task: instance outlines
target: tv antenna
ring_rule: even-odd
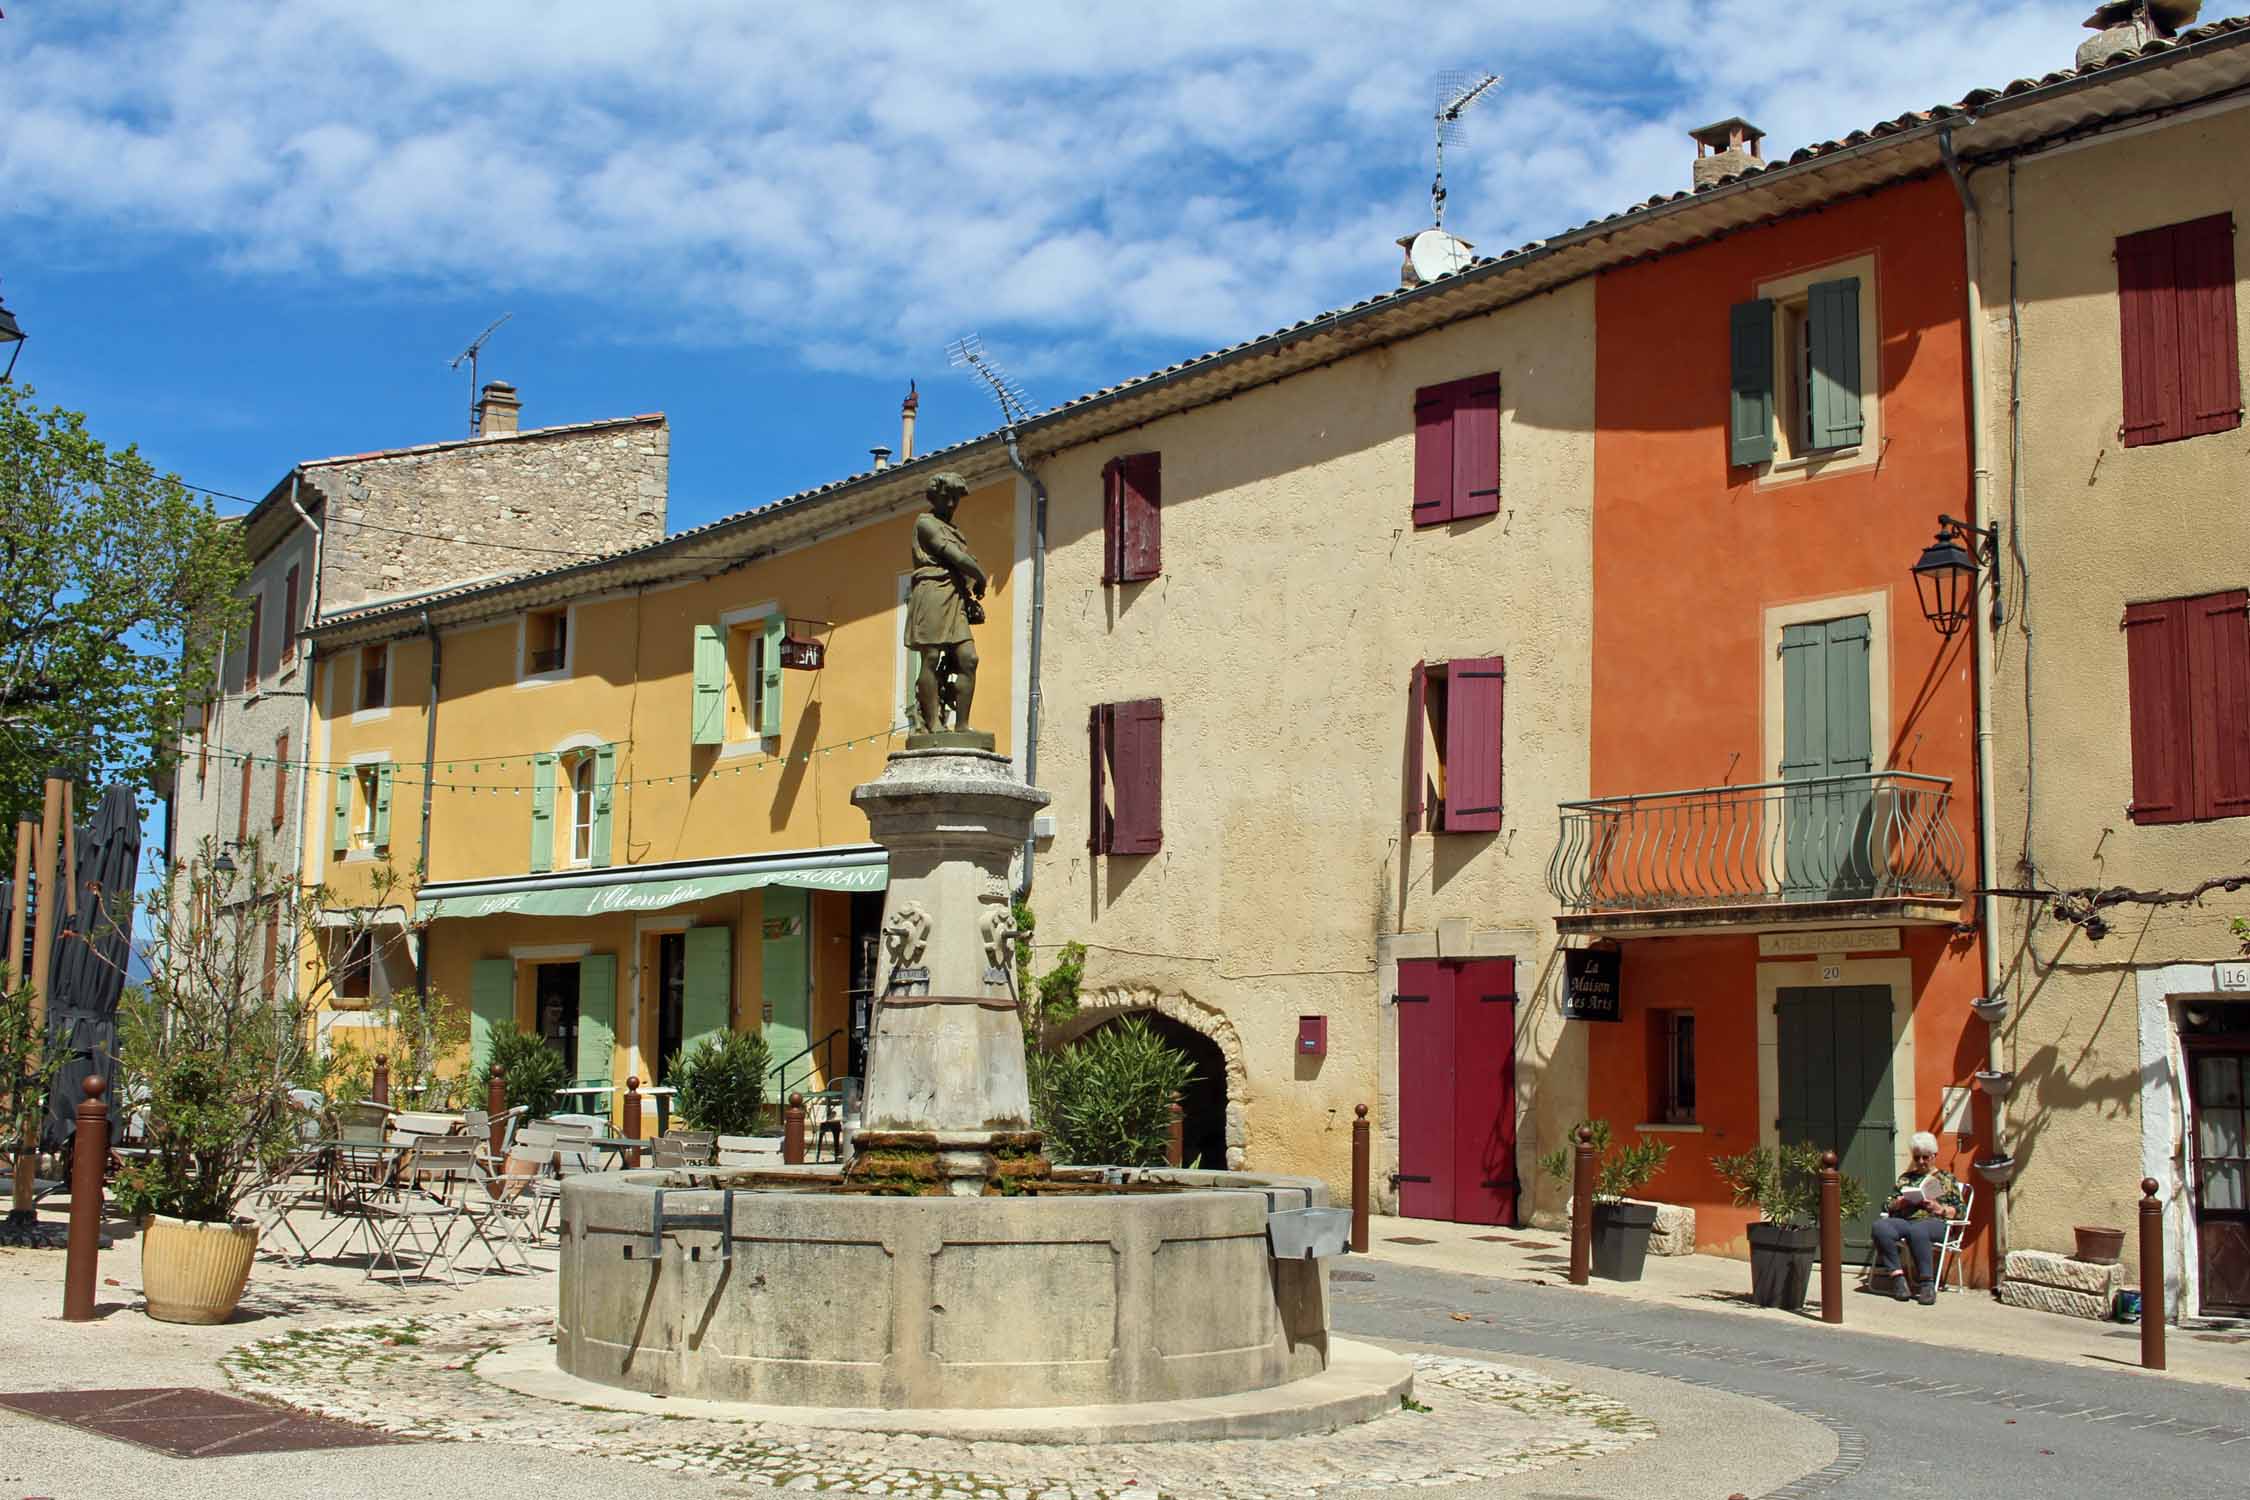
[[[449,369],[458,369],[466,360],[470,369],[469,385],[470,396],[469,435],[476,436],[479,432],[478,407],[479,382],[478,365],[481,348],[500,326],[512,318],[512,312],[503,314],[486,327],[462,352],[450,361]]]
[[[1004,425],[1013,428],[1034,414],[1030,399],[1019,385],[998,366],[984,348],[978,334],[968,333],[946,347],[951,366],[968,369],[985,383],[1001,411]]]
[[[1498,74],[1449,70],[1435,75],[1433,86],[1435,107],[1433,126],[1436,172],[1432,187],[1434,226],[1442,228],[1446,191],[1443,180],[1443,158],[1446,145],[1460,146],[1465,143],[1463,116],[1503,81]]]

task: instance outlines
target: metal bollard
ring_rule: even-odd
[[[84,1097],[77,1108],[63,1310],[64,1321],[91,1321],[95,1316],[95,1299],[109,1137],[108,1110],[101,1097],[107,1085],[100,1077],[88,1077],[83,1083]]]
[[[1570,1259],[1568,1277],[1570,1284],[1582,1286],[1589,1284],[1590,1276],[1595,1152],[1591,1126],[1582,1124],[1577,1130],[1573,1169]]]
[[[1841,1185],[1837,1153],[1831,1150],[1823,1153],[1819,1178],[1819,1214],[1821,1277],[1822,1322],[1840,1325],[1843,1321],[1843,1295]]]
[[[1177,1169],[1184,1165],[1184,1124],[1183,1111],[1179,1095],[1175,1093],[1170,1098],[1168,1105],[1166,1160],[1167,1167]]]
[[[375,1061],[372,1077],[370,1096],[372,1101],[379,1105],[388,1105],[390,1101],[390,1069],[388,1055],[378,1055]]]
[[[504,1070],[495,1064],[489,1074],[487,1107],[490,1118],[488,1148],[493,1157],[499,1157],[504,1151],[506,1129],[505,1118],[508,1108]]]
[[[641,1138],[642,1124],[642,1100],[640,1092],[640,1080],[637,1075],[629,1075],[626,1084],[626,1091],[622,1108],[622,1135],[626,1140],[637,1140]],[[641,1151],[636,1147],[628,1153],[630,1164],[637,1168],[641,1163]]]
[[[803,1164],[805,1157],[805,1119],[802,1093],[792,1093],[789,1098],[783,1117],[783,1161],[785,1165]]]
[[[1351,1249],[1356,1253],[1367,1253],[1369,1245],[1370,1193],[1370,1128],[1367,1105],[1355,1105],[1355,1116],[1352,1126],[1352,1210]]]
[[[2139,1206],[2139,1250],[2141,1289],[2140,1325],[2143,1368],[2158,1370],[2166,1369],[2165,1338],[2166,1305],[2165,1300],[2163,1206],[2157,1197],[2161,1185],[2152,1177],[2141,1181],[2142,1200]]]

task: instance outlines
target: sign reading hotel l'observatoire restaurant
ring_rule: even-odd
[[[1621,996],[1619,980],[1621,953],[1615,949],[1577,948],[1564,950],[1565,969],[1562,1013],[1565,1019],[1589,1021],[1617,1022],[1621,1020]]]

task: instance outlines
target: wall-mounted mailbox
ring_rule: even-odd
[[[1327,1017],[1323,1015],[1300,1016],[1297,1051],[1300,1056],[1325,1056],[1327,1048]]]

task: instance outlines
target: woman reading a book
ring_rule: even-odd
[[[1914,1134],[1910,1141],[1911,1165],[1897,1180],[1892,1197],[1870,1231],[1882,1273],[1891,1276],[1894,1298],[1904,1301],[1911,1295],[1925,1306],[1936,1302],[1935,1252],[1946,1232],[1947,1224],[1963,1212],[1959,1184],[1952,1174],[1933,1168],[1939,1145],[1935,1136],[1927,1131]],[[1901,1271],[1901,1244],[1912,1247],[1916,1291],[1911,1293]]]

